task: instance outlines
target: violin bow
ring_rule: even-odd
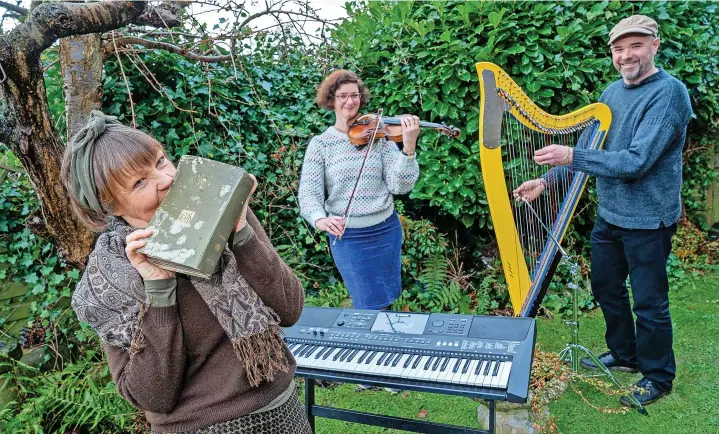
[[[352,202],[360,179],[364,170],[367,158],[375,143],[376,135],[382,121],[383,108],[379,108],[377,112],[378,119],[366,150],[363,159],[362,164],[357,177],[345,210],[343,217],[344,226],[343,227],[343,233],[346,228],[349,221]],[[333,241],[333,245],[336,245],[338,239],[341,240],[342,235],[338,235]]]

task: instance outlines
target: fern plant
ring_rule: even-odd
[[[139,431],[136,422],[138,414],[116,391],[113,383],[109,379],[109,373],[106,363],[97,357],[97,353],[91,350],[78,362],[67,365],[64,370],[43,373],[38,369],[13,360],[11,371],[1,375],[16,384],[18,395],[18,401],[7,406],[0,414],[0,432],[10,432],[20,434],[63,434],[69,431],[93,433],[133,433]]]

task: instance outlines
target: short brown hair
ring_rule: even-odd
[[[93,166],[93,176],[99,200],[105,212],[100,213],[83,206],[77,197],[73,193],[71,186],[71,163],[72,159],[71,144],[67,145],[63,158],[61,173],[61,179],[70,197],[72,211],[82,224],[91,230],[98,232],[104,230],[107,226],[113,213],[113,209],[121,198],[119,193],[125,189],[124,182],[130,177],[149,166],[154,166],[158,151],[164,151],[162,144],[146,133],[124,125],[107,125],[104,133],[94,141]]]
[[[370,96],[370,92],[359,77],[354,72],[347,70],[335,70],[326,77],[317,89],[316,98],[316,102],[319,107],[329,110],[334,110],[334,105],[335,93],[338,88],[347,83],[353,83],[357,84],[361,97],[360,104],[360,108],[365,106],[369,102]]]

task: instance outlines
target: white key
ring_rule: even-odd
[[[395,377],[399,377],[404,369],[403,365],[410,356],[410,354],[402,354],[402,355],[396,365],[390,369],[387,373],[388,376]]]
[[[366,373],[372,375],[376,375],[376,374],[381,368],[377,363],[384,355],[386,353],[382,352],[378,352],[375,356],[370,363]]]
[[[499,367],[497,369],[497,375],[493,376],[492,380],[491,381],[491,387],[494,388],[498,388],[498,386],[504,366],[504,362],[498,362]]]
[[[360,358],[362,358],[368,352],[365,350],[361,350],[355,355],[354,359],[346,369],[350,372],[357,372],[361,370],[362,369],[360,364],[359,363]]]
[[[437,381],[444,383],[451,383],[454,375],[452,372],[452,368],[454,368],[454,364],[457,363],[458,358],[453,357],[449,359],[449,362],[443,373],[442,373],[437,377]]]
[[[451,379],[452,384],[459,384],[461,378],[463,374],[462,373],[463,368],[465,364],[465,363],[469,363],[468,359],[461,359],[461,362],[456,373],[455,373]]]
[[[431,356],[426,360],[428,361],[417,368],[420,368],[420,374],[418,378],[422,380],[427,380],[431,377],[432,373],[431,368],[437,356]],[[428,362],[430,364],[429,365],[425,371],[425,366]]]
[[[484,379],[484,375],[483,373],[487,363],[488,362],[483,360],[481,363],[480,369],[475,379],[474,386],[479,387],[481,387],[483,383]]]
[[[380,368],[376,373],[379,375],[386,376],[386,374],[391,368],[391,361],[396,357],[396,353],[389,353],[389,355],[382,362],[380,366]]]
[[[492,361],[490,365],[489,370],[483,382],[483,387],[491,387],[492,375],[492,373],[496,363],[496,361]]]
[[[442,373],[442,366],[447,359],[446,357],[440,357],[440,361],[439,362],[436,370],[432,372],[432,374],[429,379],[431,381],[436,382]]]
[[[504,369],[503,369],[501,377],[498,383],[498,387],[506,390],[508,385],[508,380],[509,378],[512,365],[512,362],[506,361],[508,362],[504,362]]]
[[[471,360],[467,372],[463,374],[461,378],[460,379],[460,384],[466,385],[469,384],[469,379],[474,375],[474,371],[479,361],[475,359],[476,360]]]
[[[321,359],[323,359],[321,364],[318,364],[317,367],[318,368],[330,370],[333,369],[334,364],[333,357],[339,352],[343,350],[343,349],[338,347],[333,349],[332,349],[326,357],[323,355]]]
[[[425,363],[426,363],[430,356],[423,355],[417,364],[417,366],[409,371],[407,378],[412,379],[420,379],[422,374],[422,369]]]
[[[403,368],[400,374],[399,373],[399,377],[404,378],[408,378],[409,374],[412,369],[412,365],[413,365],[415,360],[419,357],[417,354],[410,354],[409,357],[409,361],[408,365],[405,369],[403,363]]]
[[[310,356],[306,357],[305,364],[305,366],[310,367],[312,367],[317,364],[317,360],[315,357],[327,347],[321,346],[320,345]]]

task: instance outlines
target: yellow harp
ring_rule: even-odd
[[[556,116],[548,114],[533,103],[508,74],[491,62],[476,63],[481,93],[479,124],[479,140],[482,175],[502,263],[515,316],[535,316],[560,259],[561,243],[587,181],[587,175],[581,172],[573,172],[566,166],[538,166],[533,159],[534,151],[550,144],[556,144],[600,150],[611,124],[611,112],[607,105],[599,103],[589,105],[565,115]],[[547,188],[536,200],[529,202],[514,199],[512,192],[524,182],[540,178]]]

